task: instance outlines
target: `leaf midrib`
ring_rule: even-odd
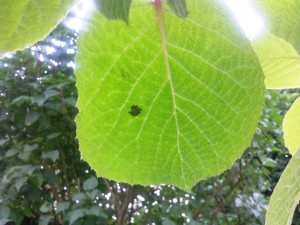
[[[183,166],[183,159],[180,147],[180,142],[179,140],[180,136],[180,132],[177,115],[176,112],[177,109],[175,95],[175,90],[171,72],[168,50],[167,45],[166,31],[165,29],[163,15],[162,5],[162,1],[160,0],[156,0],[154,3],[156,9],[157,19],[159,27],[160,32],[161,42],[164,58],[168,80],[170,84],[172,100],[173,104],[173,113],[175,121],[176,127],[176,132],[177,138],[176,136],[177,142],[177,148],[180,159],[180,163],[182,178],[185,185],[187,189],[188,187],[184,173]]]

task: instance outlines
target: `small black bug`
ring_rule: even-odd
[[[139,115],[141,113],[142,109],[143,108],[141,108],[137,105],[132,105],[131,107],[131,111],[127,112],[129,113],[133,116],[135,117]]]

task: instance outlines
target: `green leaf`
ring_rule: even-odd
[[[169,5],[169,6],[176,15],[182,18],[183,18],[187,17],[188,13],[186,5],[186,0],[167,0],[167,2]]]
[[[0,57],[1,59],[6,52],[12,52],[26,47],[42,39],[49,34],[52,29],[58,24],[79,0],[41,0],[37,1],[31,0],[0,0],[0,40]]]
[[[84,217],[85,213],[83,212],[86,212],[82,209],[79,209],[75,210],[71,212],[70,213],[70,217],[69,221],[70,225],[74,223],[77,219]]]
[[[20,190],[25,183],[28,179],[28,177],[21,177],[17,179],[16,180],[14,185],[17,190],[17,191],[21,191]]]
[[[260,11],[265,15],[267,22],[267,27],[271,32],[273,34],[279,37],[288,41],[296,48],[299,53],[300,51],[300,34],[299,36],[300,28],[300,12],[299,14],[300,8],[300,4],[299,0],[256,0],[256,1],[260,7]]]
[[[18,153],[19,151],[19,150],[15,148],[12,148],[10,149],[6,152],[5,157],[11,157]]]
[[[261,64],[263,70],[265,75],[265,81],[266,87],[272,89],[293,88],[300,87],[300,78],[299,74],[300,68],[300,57],[298,53],[292,45],[288,42],[269,33],[263,37],[257,40],[252,43],[254,49],[257,54]]]
[[[51,219],[51,216],[49,215],[43,215],[41,216],[40,216],[38,225],[48,225]]]
[[[33,151],[34,150],[38,149],[39,145],[38,144],[28,145],[26,144],[24,147],[24,151],[29,152]]]
[[[266,158],[263,163],[264,165],[264,166],[268,167],[272,167],[271,168],[276,166],[277,164],[278,163],[274,160],[270,158]]]
[[[54,163],[59,157],[59,151],[57,150],[52,150],[54,151],[44,152],[42,154],[42,158],[45,159],[51,159]]]
[[[293,104],[286,114],[284,119],[283,124],[284,137],[285,145],[289,150],[290,154],[294,155],[299,148],[300,150],[300,115],[300,98],[298,98]]]
[[[25,120],[25,124],[26,126],[30,126],[31,125],[37,121],[40,115],[38,112],[28,112],[26,115]]]
[[[100,3],[100,11],[109,19],[113,20],[120,19],[124,21],[128,24],[129,22],[129,16],[130,8],[132,0],[98,0]]]
[[[16,98],[12,101],[11,105],[12,104],[17,104],[15,105],[19,106],[26,102],[29,103],[31,103],[33,101],[31,97],[27,96],[20,96]],[[0,56],[1,58],[1,54]]]
[[[232,165],[249,145],[251,139],[257,124],[264,98],[264,88],[262,71],[256,57],[248,40],[240,35],[235,29],[229,16],[224,14],[223,8],[215,1],[210,0],[200,1],[193,0],[188,2],[189,16],[183,20],[174,15],[164,4],[164,21],[158,20],[154,6],[143,1],[135,0],[130,15],[131,24],[127,27],[122,21],[108,21],[99,13],[95,14],[89,23],[90,31],[82,34],[79,40],[76,62],[79,68],[76,73],[77,85],[79,96],[77,105],[79,112],[76,118],[77,132],[82,158],[88,162],[99,176],[134,184],[172,184],[189,191],[192,186],[200,180],[221,173]]]
[[[10,213],[10,211],[11,211],[9,207],[5,205],[3,205],[0,209],[0,213],[1,219],[7,219],[9,217]]]
[[[92,177],[84,181],[83,185],[83,189],[86,190],[92,190],[96,188],[98,184],[98,180],[94,177]]]
[[[60,93],[58,91],[49,89],[50,90],[47,90],[44,92],[45,96],[46,100],[47,99],[54,96],[58,96]]]
[[[280,180],[277,184],[271,197],[268,209],[266,216],[266,225],[286,225],[291,224],[293,216],[294,211],[300,199],[300,181],[299,177],[300,171],[300,151],[299,149],[292,158],[281,176]]]
[[[72,200],[75,201],[80,201],[88,199],[87,198],[85,194],[83,193],[77,193],[73,195]]]
[[[40,206],[40,211],[43,213],[49,212],[52,208],[52,204],[50,202],[46,201],[46,203],[45,201],[41,207]]]
[[[175,225],[177,224],[168,218],[165,218],[162,223],[162,225]]]
[[[70,202],[65,201],[67,202],[61,202],[57,203],[57,208],[56,212],[59,213],[59,212],[67,210],[70,206]]]

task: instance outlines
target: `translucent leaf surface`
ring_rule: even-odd
[[[253,42],[254,49],[257,54],[261,64],[263,70],[265,75],[265,81],[266,87],[272,89],[293,88],[300,87],[300,57],[298,53],[292,45],[288,42],[271,34],[267,33],[264,37]]]
[[[299,202],[300,198],[300,181],[299,177],[300,171],[300,151],[299,149],[292,158],[287,166],[275,188],[270,201],[266,217],[266,225],[287,225],[291,224],[295,208]]]
[[[67,13],[79,0],[20,0],[0,0],[0,59],[6,52],[10,52],[21,49],[42,39],[64,18]]]
[[[166,183],[175,185],[185,190],[190,190],[192,186],[200,180],[220,173],[229,168],[248,146],[256,127],[263,101],[264,92],[263,75],[255,55],[247,39],[241,36],[217,1],[208,0],[204,1],[188,1],[189,16],[182,20],[172,13],[168,6],[164,8],[163,20],[158,6],[156,11],[154,5],[136,0],[130,12],[130,27],[120,21],[107,21],[100,13],[96,13],[89,23],[89,32],[80,35],[77,59],[78,69],[76,73],[79,96],[77,104],[79,113],[76,119],[78,137],[82,156],[100,176],[133,184],[157,184]]]
[[[271,32],[275,35],[288,41],[296,48],[299,53],[300,49],[300,34],[299,36],[300,28],[300,1],[298,0],[256,0],[262,12],[265,16],[267,21],[267,25]]]
[[[286,114],[283,122],[284,138],[285,144],[291,154],[295,154],[295,152],[299,149],[300,149],[300,104],[300,98],[298,98],[293,104],[292,106]]]

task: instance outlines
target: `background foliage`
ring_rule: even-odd
[[[77,34],[61,25],[48,37],[31,48],[3,59],[0,63],[0,216],[0,224],[73,224],[160,224],[164,225],[181,224],[263,224],[266,207],[270,195],[289,157],[283,145],[281,127],[282,117],[296,97],[293,93],[269,91],[266,96],[266,105],[259,121],[259,125],[251,146],[232,168],[220,176],[211,178],[197,184],[189,194],[170,186],[149,187],[133,186],[117,183],[96,177],[95,174],[85,162],[81,161],[75,136],[74,118],[77,112],[75,105],[77,95],[72,65],[76,49]],[[299,207],[294,218],[294,224],[300,224]]]

